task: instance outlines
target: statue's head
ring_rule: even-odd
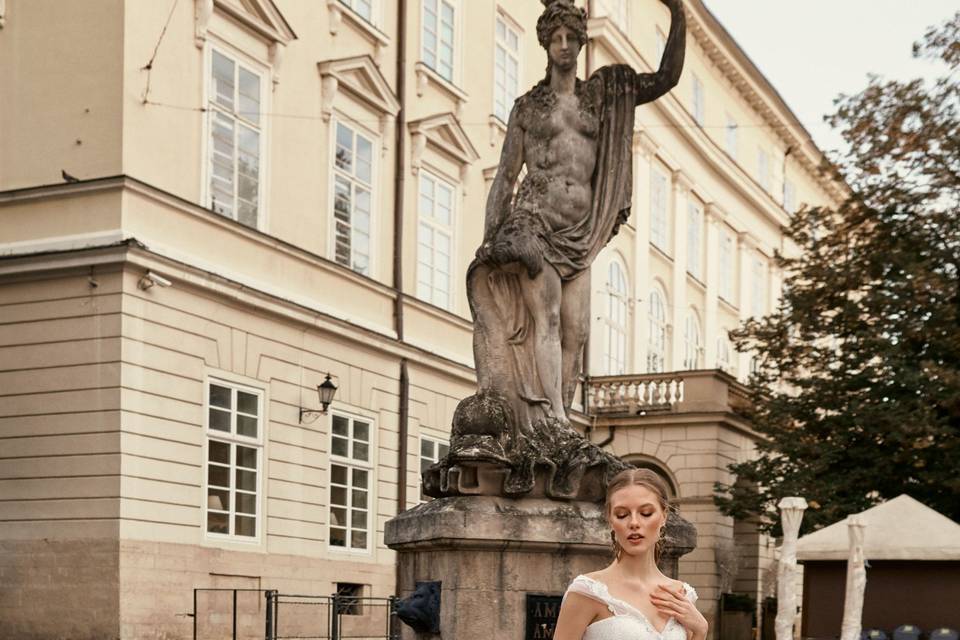
[[[537,34],[538,40],[542,47],[549,52],[553,33],[561,27],[566,27],[579,43],[577,51],[587,42],[587,16],[585,10],[575,6],[573,0],[541,0],[545,6],[545,10],[537,21]]]

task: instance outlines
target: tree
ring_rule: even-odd
[[[873,75],[862,93],[838,98],[835,113],[826,119],[841,132],[851,151],[833,167],[850,188],[851,195],[836,208],[809,208],[796,213],[786,233],[800,249],[798,257],[777,257],[785,275],[784,296],[775,314],[748,322],[733,335],[738,350],[756,352],[759,364],[751,382],[753,404],[748,417],[763,436],[757,458],[729,466],[738,479],[733,485],[717,484],[715,502],[724,513],[738,517],[758,516],[764,530],[780,533],[776,504],[782,496],[804,495],[810,504],[804,519],[804,531],[816,529],[904,492],[957,521],[960,516],[960,237],[960,11],[951,20],[928,31],[914,47],[914,56],[937,60],[945,69],[939,80],[887,81]]]

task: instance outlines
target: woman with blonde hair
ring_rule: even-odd
[[[705,640],[708,626],[704,616],[695,608],[696,592],[690,585],[665,576],[657,566],[663,543],[663,530],[670,508],[665,482],[655,473],[646,469],[629,469],[615,475],[606,490],[605,514],[610,527],[615,559],[607,568],[576,577],[564,596],[553,640]]]

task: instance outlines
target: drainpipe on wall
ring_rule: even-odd
[[[396,87],[400,105],[395,128],[395,187],[394,204],[395,208],[394,225],[393,285],[395,298],[395,327],[398,341],[404,341],[403,304],[403,231],[405,178],[407,173],[405,151],[406,76],[407,0],[398,0]],[[406,510],[407,496],[406,480],[407,474],[407,449],[409,406],[409,383],[407,358],[402,358],[400,362],[399,381],[397,494],[397,515]],[[399,595],[401,588],[400,562],[398,553],[395,565],[395,594]]]
[[[393,283],[395,299],[394,306],[395,329],[399,341],[404,341],[403,286],[403,245],[404,197],[406,173],[405,143],[406,71],[406,0],[398,0],[397,55],[396,81],[397,95],[400,107],[396,117],[395,136],[395,171],[394,210]]]

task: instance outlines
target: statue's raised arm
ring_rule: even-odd
[[[658,71],[654,73],[637,73],[637,105],[653,101],[665,94],[677,85],[682,71],[685,54],[686,26],[684,11],[682,5],[682,0],[660,0],[669,8],[671,15],[671,25],[660,63]]]

